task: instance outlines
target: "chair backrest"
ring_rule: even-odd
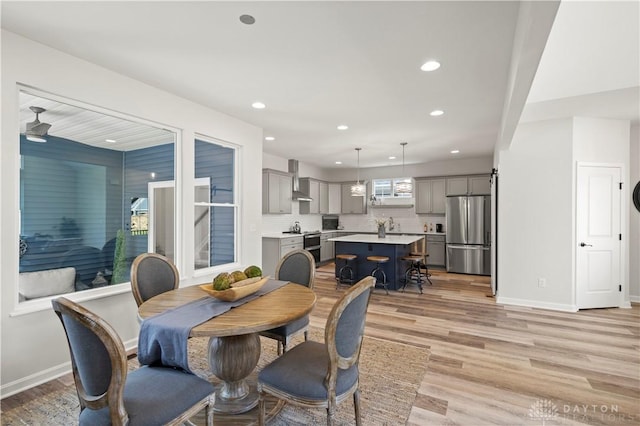
[[[312,289],[313,288],[316,266],[314,257],[307,250],[299,249],[285,254],[280,260],[276,268],[275,277],[278,280],[289,281],[306,286]]]
[[[369,276],[364,278],[347,290],[343,295],[334,305],[327,319],[325,329],[325,341],[329,355],[330,363],[329,371],[326,379],[329,395],[335,395],[335,389],[338,369],[347,369],[358,364],[365,326],[366,312],[368,308],[371,292],[375,284],[375,278]]]
[[[86,408],[97,410],[108,406],[113,424],[127,424],[128,416],[123,403],[123,394],[127,373],[127,358],[123,343],[113,328],[103,319],[90,311],[63,297],[52,300],[53,309],[60,319],[66,334],[71,356],[73,375],[82,411]]]
[[[171,260],[164,256],[156,253],[144,253],[137,256],[132,263],[131,274],[131,283],[133,295],[138,306],[139,306],[145,301],[159,294],[178,288],[180,279],[178,270]]]

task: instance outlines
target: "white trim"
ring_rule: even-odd
[[[58,365],[27,376],[15,381],[5,384],[0,387],[0,393],[4,399],[5,398],[19,393],[63,376],[72,372],[71,362],[68,361]],[[137,348],[137,338],[123,342],[126,351],[127,351]]]
[[[568,312],[576,312],[579,310],[575,304],[572,305],[553,303],[541,301],[537,301],[526,299],[507,298],[498,296],[495,303],[500,304],[522,306],[543,309]]]

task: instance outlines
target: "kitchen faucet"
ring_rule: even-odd
[[[394,222],[392,217],[389,217],[389,229],[390,231],[394,230],[395,226]]]

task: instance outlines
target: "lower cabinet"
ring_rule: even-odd
[[[272,238],[262,237],[262,265],[263,275],[268,275],[274,278],[275,276],[275,270],[280,259],[286,254],[294,250],[302,249],[304,244],[302,236],[295,236],[297,237],[277,238]]]
[[[446,266],[446,244],[444,235],[427,235],[426,238],[427,247],[427,251],[429,255],[427,258],[427,263],[429,266],[444,267]]]
[[[321,236],[320,261],[323,262],[331,260],[335,258],[335,243],[327,240],[330,238],[334,238],[336,234],[332,233],[323,233]]]

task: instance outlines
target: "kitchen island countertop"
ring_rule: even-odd
[[[364,243],[386,244],[395,245],[406,245],[411,244],[421,239],[422,237],[418,235],[388,235],[384,238],[379,238],[377,234],[355,234],[346,236],[331,238],[327,241],[341,242]]]

